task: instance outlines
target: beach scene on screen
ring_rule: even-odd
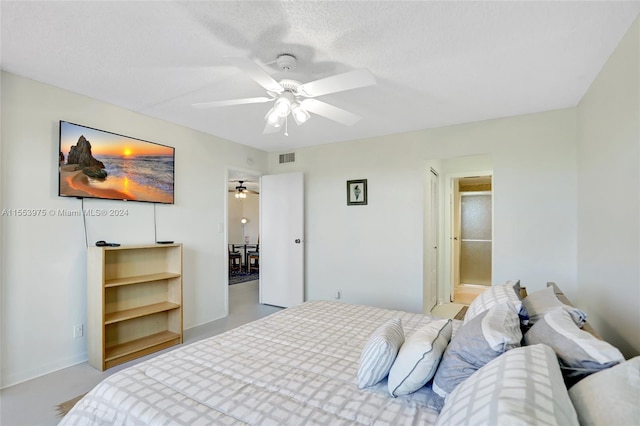
[[[100,198],[167,203],[174,203],[174,148],[91,128],[62,121],[60,125],[60,195],[67,196]]]

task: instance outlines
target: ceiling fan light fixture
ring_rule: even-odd
[[[274,107],[273,107],[275,112],[281,117],[285,117],[290,113],[291,109],[291,101],[287,98],[289,97],[281,96],[275,103]]]
[[[275,133],[284,127],[284,136],[288,135],[288,117],[290,113],[298,125],[305,123],[310,117],[310,113],[316,114],[344,125],[353,125],[362,118],[357,115],[331,104],[315,99],[320,96],[364,87],[376,84],[375,76],[365,69],[357,69],[303,83],[296,80],[286,78],[277,81],[263,68],[259,62],[246,58],[226,58],[232,64],[265,89],[268,96],[195,103],[194,107],[203,108],[274,102],[271,108],[264,117],[266,124],[262,134]],[[294,55],[285,53],[278,56],[275,61],[278,68],[285,73],[294,70],[296,65],[296,59]]]
[[[295,121],[298,125],[300,125],[307,121],[310,117],[310,115],[306,110],[302,108],[300,104],[296,102],[293,106],[291,110],[291,113]]]
[[[265,116],[265,119],[269,125],[277,126],[278,122],[280,118],[277,112],[273,106],[267,113]]]
[[[247,196],[247,189],[243,184],[244,181],[239,181],[239,185],[237,186],[236,187],[235,198],[240,199],[245,199]]]

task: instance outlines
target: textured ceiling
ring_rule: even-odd
[[[640,2],[594,1],[543,2],[319,1],[250,2],[210,1],[1,1],[1,65],[4,70],[266,151],[284,151],[300,147],[417,130],[433,127],[575,106],[640,11]],[[305,82],[364,67],[374,74],[378,85],[322,96],[321,100],[362,116],[362,121],[347,127],[316,115],[300,127],[290,121],[288,133],[263,134],[265,114],[271,104],[241,105],[200,110],[190,106],[197,102],[264,96],[264,89],[225,60],[227,56],[257,59],[276,80],[284,77],[283,73],[270,65],[281,52],[296,55],[299,67],[286,77]]]

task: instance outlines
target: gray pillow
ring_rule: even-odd
[[[522,336],[517,308],[512,302],[498,304],[475,317],[458,329],[446,350],[434,377],[433,390],[440,396],[444,398],[450,393],[461,383],[488,362],[510,349],[520,346]]]
[[[567,388],[570,387],[585,377],[595,372],[609,368],[623,361],[624,357],[619,350],[610,344],[595,337],[591,334],[578,328],[571,316],[564,308],[560,307],[547,312],[542,319],[538,320],[524,336],[525,345],[531,345],[541,343],[548,345],[554,350],[559,360]]]
[[[578,383],[568,391],[576,411],[581,425],[631,425],[640,423],[640,355],[611,368],[591,375]]]
[[[436,422],[436,426],[465,425],[557,425],[562,426],[579,425],[576,413],[563,382],[556,358],[552,350],[544,344],[513,349],[489,362],[456,388],[447,398]]]
[[[582,311],[572,306],[566,305],[559,300],[556,295],[553,287],[545,287],[547,288],[532,293],[523,299],[523,307],[526,311],[529,317],[529,324],[532,325],[544,316],[548,312],[556,308],[561,307],[565,308],[570,314],[575,323],[581,328],[586,320],[586,314]]]

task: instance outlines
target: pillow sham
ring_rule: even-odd
[[[444,319],[430,322],[408,337],[402,346],[389,372],[388,381],[388,389],[390,394],[395,397],[412,393],[424,386],[433,376],[452,335],[452,320]]]
[[[493,285],[474,299],[467,310],[464,320],[464,325],[483,312],[498,304],[508,302],[513,304],[516,308],[516,312],[521,311],[522,303],[519,296],[520,280],[516,280],[501,284]],[[518,293],[516,293],[516,288],[518,289]]]
[[[358,374],[358,386],[362,389],[376,384],[387,376],[396,357],[400,348],[404,342],[404,333],[401,321],[398,317],[389,320],[377,328],[370,336],[362,351],[360,359]]]
[[[515,348],[489,362],[456,388],[447,398],[436,422],[436,426],[469,424],[480,425],[578,425],[578,418],[563,382],[554,351],[543,344],[525,347]]]
[[[459,328],[447,348],[436,372],[432,388],[440,397],[444,398],[456,388],[462,382],[487,363],[510,349],[520,346],[522,335],[518,313],[513,303],[508,302],[495,305]]]
[[[560,307],[547,312],[542,319],[538,320],[524,336],[524,343],[528,345],[543,343],[551,347],[557,355],[566,385],[570,387],[585,377],[598,371],[609,368],[624,361],[624,357],[619,350],[610,344],[595,337],[591,334],[578,328],[571,316],[565,309]]]
[[[577,413],[581,425],[628,425],[635,424],[640,421],[640,355],[636,357],[603,371],[592,374],[570,388],[569,394]]]
[[[570,314],[575,323],[580,327],[586,322],[586,314],[582,311],[574,307],[562,303],[557,297],[553,287],[545,287],[547,288],[532,293],[523,299],[523,307],[526,311],[529,317],[529,324],[532,325],[544,316],[548,312],[556,308],[561,307],[565,308]]]

